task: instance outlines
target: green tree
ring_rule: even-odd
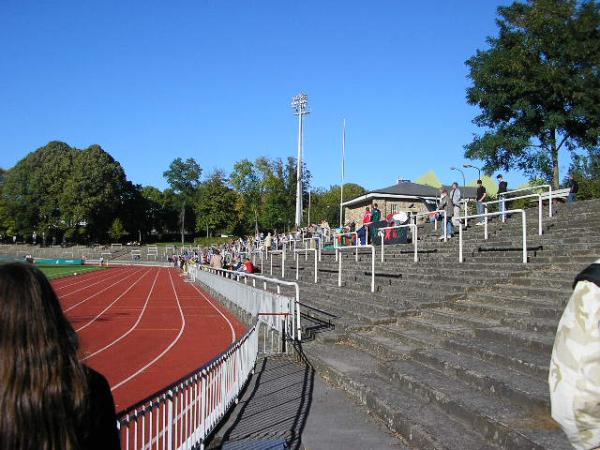
[[[39,234],[44,233],[49,237],[76,239],[86,236],[100,239],[104,237],[113,219],[119,213],[122,196],[129,185],[121,165],[99,146],[94,145],[84,150],[75,149],[62,142],[53,141],[29,154],[6,173],[2,191],[2,203],[3,215],[9,218],[12,232],[29,236],[34,230]]]
[[[312,210],[311,212],[312,222],[318,222],[322,220],[327,220],[331,227],[338,227],[340,220],[340,185],[334,185],[326,190],[321,189],[312,193]],[[350,183],[344,183],[344,201],[350,200],[366,193],[366,189],[358,184]]]
[[[207,229],[219,234],[222,233],[229,234],[235,229],[236,221],[235,205],[237,193],[229,187],[226,182],[227,178],[224,172],[220,170],[216,170],[201,184],[196,202],[195,208],[197,216],[197,231],[201,232]]]
[[[589,151],[587,155],[577,155],[574,159],[569,171],[572,174],[579,185],[579,190],[577,197],[582,200],[594,198],[600,198],[600,149],[595,149],[590,151]],[[565,179],[565,184],[568,182]]]
[[[125,233],[125,229],[122,222],[120,218],[116,217],[113,221],[110,228],[108,233],[111,238],[115,241],[119,241],[121,238]]]
[[[169,167],[163,174],[170,186],[179,199],[181,215],[180,214],[181,237],[182,245],[184,241],[186,225],[186,206],[192,205],[200,185],[200,179],[202,172],[200,165],[196,162],[194,158],[189,158],[184,161],[179,157],[172,161]],[[188,215],[188,222],[193,223],[189,214]]]
[[[597,2],[589,0],[529,0],[525,3],[518,2],[498,8],[498,36],[488,38],[489,49],[479,51],[466,62],[473,85],[466,90],[469,104],[478,106],[482,112],[472,122],[485,130],[482,135],[475,136],[472,142],[465,146],[467,158],[483,160],[487,172],[499,169],[519,168],[532,176],[542,175],[557,188],[559,183],[559,150],[589,149],[598,145],[600,133],[600,7]]]

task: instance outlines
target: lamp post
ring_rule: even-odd
[[[478,172],[478,180],[481,180],[481,168],[478,167],[471,164],[463,164],[463,167],[466,168],[472,168],[477,170]]]
[[[296,197],[295,227],[300,227],[302,222],[303,210],[302,193],[303,189],[302,184],[302,167],[303,145],[303,133],[304,115],[309,114],[308,107],[308,99],[307,95],[303,93],[300,93],[293,97],[291,105],[294,109],[294,114],[298,116],[298,147],[297,170]]]
[[[464,176],[464,171],[456,167],[452,166],[451,168],[450,166],[450,170],[452,170],[460,172],[462,174],[463,184],[463,195],[464,195],[466,183],[465,174]]]

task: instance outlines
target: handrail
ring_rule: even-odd
[[[363,246],[345,246],[338,249],[340,252],[344,250],[351,249],[356,247],[358,252],[358,247],[363,248],[371,248],[371,258],[372,256],[371,264],[372,268],[371,279],[371,292],[375,292],[375,248],[372,244],[368,244]],[[338,287],[341,287],[342,258],[341,255],[338,259]]]
[[[543,188],[543,189],[548,188],[549,210],[549,217],[552,217],[552,194],[553,192],[552,185],[548,184],[541,185],[533,186],[528,187],[520,188],[501,193],[497,194],[500,196],[505,196],[509,194],[531,190]]]
[[[243,278],[245,284],[249,278],[253,280],[253,287],[256,287],[256,280],[260,280],[263,281],[263,287],[265,291],[268,282],[279,286],[289,286],[294,287],[295,291],[294,305],[293,310],[295,310],[295,327],[293,327],[292,339],[300,341],[301,337],[300,311],[299,304],[300,299],[298,283],[294,282],[276,279],[258,275],[218,268],[214,268],[206,266],[200,266],[202,270],[216,274],[218,272],[225,274],[225,278],[232,279],[231,275],[236,277],[238,282],[240,278]],[[280,291],[278,286],[278,288],[278,294]]]
[[[437,210],[425,212],[417,213],[413,216],[415,220],[412,222],[416,224],[416,218],[420,217],[421,216],[428,216],[432,214],[444,213],[443,214],[444,218],[443,223],[444,223],[443,227],[443,231],[444,233],[443,235],[445,243],[447,240],[447,213],[445,209],[441,210]],[[437,216],[434,221],[434,229],[437,230],[437,221],[438,223]]]
[[[307,248],[309,249],[297,249],[293,251],[296,253],[305,252],[312,251],[310,252],[315,252],[314,265],[314,283],[317,284],[318,282],[318,253],[317,249],[311,248]],[[300,279],[299,278],[299,259],[300,258],[296,259],[296,280]]]
[[[282,249],[283,250],[273,250],[269,251],[270,255],[270,275],[274,274],[273,273],[273,254],[280,254],[282,255],[281,262],[281,277],[284,278],[285,276],[285,266],[286,252],[286,248],[285,243]]]
[[[358,234],[355,230],[351,232],[339,233],[335,233],[333,234],[334,240],[334,247],[335,251],[336,261],[338,260],[338,249],[344,247],[349,247],[356,248],[355,259],[357,262],[358,260],[358,253],[359,241]],[[347,236],[350,235],[350,236],[354,235],[356,240],[355,239],[356,245],[354,246],[338,246],[337,244],[338,240],[337,237]]]
[[[205,440],[235,403],[253,370],[258,354],[258,325],[254,325],[244,336],[215,358],[156,393],[137,403],[121,413],[116,420],[120,436],[121,446],[124,450],[145,450],[153,448],[195,448],[203,445]]]
[[[418,234],[418,229],[416,224],[404,224],[406,225],[401,225],[389,227],[380,228],[378,232],[381,240],[381,262],[384,262],[385,259],[384,254],[384,242],[385,240],[383,235],[385,230],[399,229],[402,228],[411,228],[412,233],[412,237],[414,248],[414,262],[418,262],[418,252],[417,248]]]
[[[543,233],[543,225],[542,221],[543,213],[542,197],[541,194],[529,194],[524,196],[513,197],[502,200],[491,201],[483,203],[486,214],[488,211],[488,205],[493,204],[499,204],[503,202],[507,202],[522,199],[536,197],[538,198],[538,234],[541,236]],[[485,239],[488,240],[488,221],[486,216],[485,221]],[[506,222],[506,212],[502,212],[502,222]]]
[[[521,209],[516,209],[505,211],[504,213],[508,214],[513,214],[520,213],[522,216],[522,232],[523,254],[523,263],[527,265],[527,227],[526,214],[525,210]],[[462,224],[459,224],[459,262],[462,263],[463,261],[463,237]],[[486,217],[484,218],[501,215],[503,212],[494,212],[492,213],[479,214],[468,216],[468,218],[477,218]]]

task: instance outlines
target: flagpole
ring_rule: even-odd
[[[346,129],[346,121],[344,118],[343,124],[342,147],[342,154],[341,177],[340,201],[340,228],[343,227],[343,200],[344,178],[345,154],[345,143],[346,135],[345,137]]]

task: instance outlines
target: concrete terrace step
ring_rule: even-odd
[[[470,339],[454,338],[450,338],[443,343],[448,349],[456,353],[472,355],[482,360],[487,360],[510,367],[520,372],[528,373],[544,381],[548,379],[549,356],[538,351],[531,351],[523,347],[505,342],[500,342],[480,338],[476,340]]]
[[[392,361],[380,367],[387,377],[403,389],[421,397],[423,401],[433,403],[448,413],[459,417],[483,433],[488,441],[505,448],[514,449],[549,448],[557,449],[561,448],[568,449],[570,445],[557,424],[552,421],[546,408],[528,408],[522,407],[500,396],[490,396],[483,392],[475,389],[466,389],[463,382],[433,369],[427,370],[411,361]]]
[[[393,386],[385,379],[377,375],[377,360],[365,353],[344,345],[337,345],[332,347],[312,346],[306,350],[312,364],[320,374],[332,384],[344,390],[350,395],[366,405],[369,410],[380,417],[387,423],[389,428],[403,436],[413,448],[432,450],[471,449],[481,450],[498,447],[492,446],[468,425],[453,419],[434,404],[424,404],[419,397]]]

